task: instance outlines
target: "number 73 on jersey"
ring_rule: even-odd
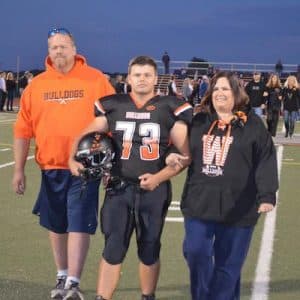
[[[138,136],[142,138],[142,143],[139,147],[140,158],[143,160],[157,160],[159,157],[160,128],[160,126],[158,123],[147,122],[146,123],[142,123],[138,125],[137,132]],[[136,129],[136,122],[124,121],[116,121],[116,130],[123,131],[123,141],[122,146],[123,146],[121,159],[129,159],[133,143],[133,141]]]

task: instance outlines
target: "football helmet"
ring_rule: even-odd
[[[75,155],[75,160],[81,163],[84,167],[84,169],[80,171],[80,175],[84,180],[88,181],[100,179],[102,176],[106,176],[110,174],[110,171],[113,165],[113,161],[115,154],[112,139],[108,135],[98,132],[90,132],[81,138],[78,144],[77,151]]]

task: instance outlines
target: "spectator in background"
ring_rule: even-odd
[[[128,75],[125,80],[124,87],[124,93],[127,94],[131,92],[131,86],[129,82],[128,81]]]
[[[266,85],[266,91],[265,96],[266,94],[267,116],[267,126],[268,130],[274,138],[276,135],[278,122],[279,118],[279,114],[281,109],[282,99],[282,94],[281,83],[278,75],[276,74],[271,74],[268,81]]]
[[[187,77],[187,78],[184,79],[182,87],[182,95],[186,101],[190,102],[191,98],[190,99],[193,89],[193,85],[192,87],[191,79]]]
[[[239,82],[242,87],[245,87],[246,83],[243,78],[243,74],[242,73],[238,75],[239,79]]]
[[[162,61],[164,65],[164,68],[165,74],[169,74],[169,68],[170,60],[170,56],[169,56],[167,51],[165,51],[163,56],[162,57]]]
[[[283,69],[283,66],[281,60],[279,59],[275,66],[275,70],[279,78],[281,77]]]
[[[123,76],[120,74],[119,73],[116,77],[115,83],[114,86],[115,90],[117,94],[124,94],[124,88],[125,82],[124,84]]]
[[[0,74],[0,111],[3,111],[6,97],[7,96],[6,81],[6,74],[7,73],[3,72],[1,73]]]
[[[73,177],[68,167],[69,151],[74,138],[94,119],[94,102],[101,97],[112,94],[114,90],[102,72],[87,65],[85,58],[77,53],[74,39],[71,33],[65,28],[56,28],[49,31],[48,36],[48,55],[45,62],[46,66],[46,71],[35,77],[29,86],[25,89],[21,98],[20,110],[14,128],[14,146],[15,168],[12,182],[14,191],[18,194],[23,195],[26,189],[25,172],[25,164],[29,151],[31,139],[35,139],[36,150],[34,155],[41,170],[41,189],[32,213],[39,215],[40,225],[48,230],[55,263],[57,270],[56,285],[51,292],[51,299],[83,299],[79,286],[81,276],[90,241],[90,235],[95,233],[97,226],[99,181],[90,182],[82,191],[82,181],[78,178]]]
[[[210,78],[212,78],[216,72],[216,69],[214,67],[210,65],[207,70],[207,76]]]
[[[168,95],[171,96],[177,96],[178,94],[176,82],[175,76],[173,75],[172,75],[167,88],[168,88]]]
[[[290,138],[292,138],[294,131],[295,123],[297,119],[300,105],[300,94],[299,85],[296,77],[291,75],[290,74],[284,84],[284,88],[282,93],[283,111],[285,130],[285,135],[286,139],[289,135]]]
[[[6,111],[13,111],[13,102],[15,97],[16,91],[16,80],[14,79],[14,75],[12,72],[8,72],[6,80],[7,98],[6,107]]]
[[[27,78],[27,84],[29,84],[33,79],[34,75],[30,72],[28,72],[26,76]]]
[[[300,64],[298,64],[297,67],[297,72],[296,76],[298,83],[300,80]]]
[[[207,75],[203,75],[202,78],[202,80],[199,87],[199,92],[200,102],[201,100],[204,96],[208,88],[209,84],[209,79]]]
[[[265,85],[261,80],[261,73],[257,71],[253,73],[253,79],[246,85],[245,90],[249,97],[251,107],[258,116],[262,117],[263,115],[263,110],[265,107],[265,101],[264,97],[265,89],[266,89]]]
[[[199,86],[201,82],[201,81],[200,77],[198,80],[196,79],[193,80],[193,88],[191,96],[190,95],[191,101],[191,105],[194,107],[198,105],[200,101],[199,90]]]
[[[24,90],[28,84],[28,77],[29,71],[25,71],[23,75],[23,77],[22,75],[19,79],[18,85],[19,89],[19,92],[20,96],[21,96]]]

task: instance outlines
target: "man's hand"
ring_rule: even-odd
[[[17,194],[22,195],[24,194],[26,187],[26,177],[24,173],[24,171],[15,171],[13,177],[12,183],[13,189]]]
[[[69,167],[72,174],[72,175],[76,176],[80,176],[80,170],[83,170],[84,168],[84,167],[81,163],[76,161],[74,158],[70,158],[68,162]]]
[[[274,205],[273,205],[269,203],[264,203],[260,204],[260,205],[258,209],[258,213],[267,213],[273,210],[274,209]]]
[[[160,183],[157,178],[154,174],[146,173],[140,176],[139,175],[140,183],[140,187],[143,189],[150,191],[152,191],[159,186]]]

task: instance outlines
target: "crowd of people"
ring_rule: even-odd
[[[15,78],[15,76],[13,72],[1,72],[0,75],[0,111],[4,111],[4,108],[6,108],[6,111],[14,111],[13,107],[14,101],[15,98],[20,96],[25,88],[31,81],[33,77],[33,74],[28,71],[27,71],[19,78]]]
[[[294,133],[295,122],[300,119],[300,87],[296,75],[290,75],[282,82],[278,73],[272,73],[264,80],[263,80],[260,72],[255,71],[251,80],[246,81],[237,75],[240,84],[245,90],[249,97],[249,106],[255,113],[261,117],[265,117],[268,130],[273,137],[276,137],[279,117],[283,116],[285,128],[285,137],[292,137]],[[183,78],[182,87],[178,87],[178,80],[175,75],[171,75],[170,80],[167,87],[166,94],[171,95],[175,95],[178,97],[183,98],[198,110],[201,103],[208,89],[212,77],[205,75],[200,76],[198,79],[192,79],[188,77]]]
[[[298,80],[296,76],[290,74],[283,83],[278,73],[272,73],[263,78],[261,72],[255,71],[251,80],[244,80],[240,75],[239,80],[241,85],[245,88],[250,100],[250,105],[257,115],[266,118],[267,127],[272,136],[276,136],[279,117],[283,116],[285,128],[285,137],[292,137],[294,133],[295,122],[300,120],[300,90]],[[171,75],[165,93],[162,93],[161,89],[156,87],[157,93],[161,95],[172,95],[187,100],[194,108],[199,106],[207,90],[214,73],[211,74],[198,76],[196,79],[185,76],[182,83],[179,87],[177,76]],[[27,71],[17,80],[13,72],[4,72],[0,73],[0,111],[13,111],[14,99],[21,96],[25,88],[32,80],[33,74]],[[126,94],[131,92],[131,88],[126,75],[118,74],[114,76],[105,74],[117,94]],[[170,59],[166,51],[162,59],[167,65]],[[169,66],[167,66],[165,72],[169,72]]]
[[[40,225],[48,231],[56,269],[56,284],[50,292],[51,299],[84,300],[84,295],[80,288],[80,281],[90,243],[90,235],[95,234],[98,224],[98,214],[100,178],[86,182],[83,189],[82,175],[86,166],[75,158],[79,143],[84,136],[93,133],[110,136],[114,146],[114,159],[109,175],[105,174],[103,184],[106,189],[100,216],[104,245],[100,262],[95,300],[112,299],[118,285],[122,266],[134,231],[136,236],[141,296],[141,300],[155,300],[160,270],[161,236],[167,211],[171,201],[171,189],[170,178],[188,167],[187,175],[182,196],[181,208],[184,218],[185,233],[182,250],[190,273],[190,291],[192,300],[240,300],[241,271],[250,246],[253,230],[260,215],[271,211],[276,203],[276,192],[278,188],[276,153],[272,138],[275,134],[279,115],[283,109],[286,137],[292,137],[298,113],[300,95],[296,76],[289,76],[283,87],[277,74],[272,74],[266,84],[261,81],[260,73],[255,72],[252,80],[245,86],[237,75],[229,72],[218,72],[211,77],[203,75],[200,80],[184,79],[182,89],[176,85],[176,77],[172,76],[165,96],[156,91],[158,75],[156,62],[150,56],[138,56],[130,60],[126,79],[120,74],[114,79],[87,64],[86,59],[78,53],[73,35],[66,28],[56,28],[49,31],[47,41],[46,71],[38,75],[29,83],[29,74],[24,74],[24,83],[16,82],[12,74],[7,75],[6,84],[0,86],[7,95],[7,110],[11,110],[13,96],[8,87],[12,89],[18,84],[21,94],[20,107],[14,127],[14,151],[15,163],[12,183],[14,191],[22,196],[26,190],[25,166],[31,139],[35,139],[35,158],[41,170],[41,185],[33,211],[39,218]],[[265,111],[267,115],[267,128],[261,118]],[[169,59],[165,58],[167,72]]]
[[[255,72],[253,75],[253,79],[244,87],[249,97],[250,101],[250,105],[257,115],[261,117],[265,114],[266,118],[267,128],[271,135],[275,138],[277,131],[279,116],[283,114],[285,129],[285,137],[293,138],[295,123],[299,118],[300,100],[300,91],[297,77],[290,74],[282,85],[279,75],[275,73],[270,75],[266,83],[261,80],[261,73]]]

